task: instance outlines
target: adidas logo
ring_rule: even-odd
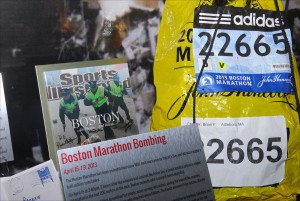
[[[271,28],[273,27],[280,26],[280,23],[279,18],[266,17],[266,16],[264,13],[262,16],[256,17],[256,13],[249,13],[251,14],[247,16],[239,15],[234,16],[233,20],[234,24],[239,25],[254,26],[263,27],[267,27]]]
[[[280,23],[279,18],[266,17],[265,13],[260,16],[256,16],[256,13],[249,13],[251,14],[245,16],[243,15],[235,15],[232,19],[231,15],[232,16],[231,14],[222,14],[221,18],[220,19],[220,24],[223,25],[231,25],[232,21],[235,25],[242,26],[249,26],[266,27],[270,28],[280,26]],[[219,14],[207,13],[199,13],[199,23],[206,24],[217,24],[219,16],[221,16]]]

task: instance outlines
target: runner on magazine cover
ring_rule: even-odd
[[[84,135],[88,140],[89,136],[85,130],[80,123],[75,124],[74,126],[74,121],[78,122],[80,109],[79,106],[78,102],[80,99],[84,99],[84,96],[81,94],[71,93],[69,88],[65,88],[63,89],[62,90],[62,96],[64,96],[60,99],[59,106],[59,116],[63,126],[64,132],[66,127],[65,120],[65,115],[71,121],[78,140],[77,144],[80,145],[81,143],[81,137],[79,136]]]
[[[111,126],[112,121],[108,123],[106,119],[103,118],[108,114],[111,114],[111,110],[108,104],[108,100],[107,100],[106,96],[110,96],[106,89],[102,86],[97,86],[97,82],[92,80],[89,84],[90,88],[86,94],[86,95],[84,99],[84,104],[87,106],[93,106],[94,109],[97,115],[99,115],[101,123],[103,126],[105,137],[106,140],[115,138],[114,133],[110,126]]]
[[[127,120],[127,122],[124,122],[123,116],[119,115],[120,121],[120,123],[129,123],[133,122],[133,119],[131,119],[128,108],[125,102],[124,101],[123,94],[127,95],[128,94],[126,90],[124,89],[123,85],[120,81],[120,78],[118,74],[115,74],[112,82],[111,80],[107,88],[110,94],[109,99],[110,97],[110,102],[112,106],[112,109],[114,113],[117,113],[119,107],[124,110]]]

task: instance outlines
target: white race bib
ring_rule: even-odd
[[[292,76],[288,54],[288,49],[285,43],[284,34],[282,31],[280,19],[277,12],[265,10],[251,9],[243,9],[231,7],[226,7],[223,11],[210,55],[203,72],[198,89],[198,93],[205,93],[225,91],[264,92],[294,93],[293,88],[294,84],[292,80]],[[198,77],[199,73],[209,49],[216,29],[220,13],[219,7],[209,6],[201,6],[200,9],[196,9],[195,13],[193,35],[193,42],[196,76]],[[291,48],[291,34],[287,23],[282,25]]]
[[[196,122],[199,126],[201,138],[204,144],[204,149],[211,178],[214,187],[224,187],[263,186],[278,183],[284,179],[285,171],[285,161],[287,157],[287,134],[285,120],[283,116],[270,116],[266,117],[225,118],[197,118]],[[192,118],[181,118],[182,125],[186,125],[192,123]]]

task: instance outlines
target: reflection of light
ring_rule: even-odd
[[[103,16],[105,16],[107,20],[115,21],[117,16],[123,16],[125,13],[130,11],[130,7],[134,5],[134,0],[125,0],[127,1],[121,0],[112,0],[114,1],[108,0],[99,0],[99,3],[101,7],[102,13],[103,11]]]
[[[130,7],[146,10],[150,11],[158,7],[158,0],[157,1],[139,0],[98,0],[99,4],[100,4],[101,10],[106,19],[111,21],[115,21],[117,17],[122,17],[125,13],[130,11]]]
[[[11,52],[12,52],[12,56],[15,57],[17,56],[17,53],[23,51],[21,49],[17,48],[13,48]]]

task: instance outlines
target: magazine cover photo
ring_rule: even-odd
[[[49,149],[53,148],[55,152],[60,149],[83,145],[91,143],[123,137],[139,133],[136,117],[135,108],[128,69],[128,65],[125,59],[113,59],[109,60],[93,61],[36,66],[41,97]]]

